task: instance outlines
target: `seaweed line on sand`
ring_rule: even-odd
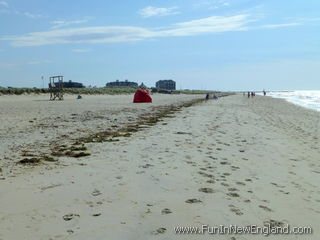
[[[176,105],[167,105],[163,106],[155,107],[147,114],[140,115],[135,122],[130,122],[122,127],[114,130],[106,130],[92,133],[87,136],[70,139],[64,137],[64,140],[72,141],[67,144],[57,140],[51,142],[50,147],[50,154],[42,154],[38,156],[36,154],[32,154],[29,158],[24,158],[17,163],[24,165],[32,166],[40,164],[43,162],[52,162],[58,161],[57,158],[62,157],[68,157],[79,158],[89,156],[92,154],[87,151],[86,143],[105,142],[112,142],[119,141],[119,137],[130,137],[134,133],[139,131],[143,129],[154,125],[158,122],[165,118],[174,117],[173,114],[179,111],[183,108],[185,108],[207,101],[203,98],[199,98]],[[225,94],[220,96],[222,97],[230,94]],[[22,156],[26,156],[25,152]]]

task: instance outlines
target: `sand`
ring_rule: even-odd
[[[0,167],[7,166],[3,170],[20,171],[12,164],[24,158],[23,153],[28,151],[32,154],[47,153],[52,147],[56,147],[58,141],[60,145],[66,140],[68,143],[70,138],[74,139],[83,136],[87,136],[94,133],[109,129],[115,130],[128,123],[135,122],[138,116],[148,112],[152,112],[159,107],[178,104],[188,100],[200,98],[204,96],[194,95],[163,95],[157,94],[153,95],[153,104],[136,104],[132,103],[133,98],[131,94],[129,95],[84,95],[83,99],[77,100],[75,95],[66,95],[64,101],[49,101],[49,95],[0,96],[0,105]]]
[[[302,108],[282,100],[259,96],[251,99],[238,95],[221,98],[217,101],[211,100],[173,111],[157,122],[134,131],[128,137],[114,136],[111,141],[83,143],[89,155],[84,157],[56,156],[57,162],[42,161],[38,165],[12,164],[22,158],[19,145],[28,144],[31,138],[30,151],[48,151],[45,141],[61,139],[68,147],[80,138],[109,127],[115,117],[118,125],[128,125],[128,115],[121,117],[124,107],[131,113],[131,124],[137,121],[136,116],[157,110],[151,108],[163,104],[180,103],[196,96],[179,96],[157,95],[153,105],[130,105],[131,96],[92,96],[77,102],[71,98],[59,103],[35,101],[26,96],[18,100],[0,98],[2,112],[7,111],[5,116],[1,115],[1,151],[7,156],[3,160],[0,194],[0,239],[120,239],[266,239],[261,235],[194,235],[179,235],[174,233],[174,227],[183,226],[255,225],[262,226],[270,222],[275,225],[308,226],[313,227],[313,235],[272,235],[267,239],[319,239],[320,203],[320,143],[320,113]],[[50,125],[57,123],[57,127],[39,128],[38,124],[44,122]],[[6,146],[17,147],[16,153],[10,153]],[[42,143],[45,150],[37,149],[35,142]],[[56,122],[57,111],[65,121]],[[84,118],[89,110],[89,122]],[[112,103],[106,106],[106,98]],[[28,122],[35,117],[37,122]],[[70,133],[76,128],[76,133]]]

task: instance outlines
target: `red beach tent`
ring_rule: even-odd
[[[142,102],[151,103],[152,101],[152,99],[148,91],[144,89],[138,89],[135,93],[133,102],[136,103],[144,103]]]

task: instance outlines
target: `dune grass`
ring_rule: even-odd
[[[139,88],[137,87],[102,87],[100,88],[64,88],[64,93],[71,94],[111,94],[109,95],[116,94],[126,94],[133,93]],[[0,94],[5,95],[13,95],[30,94],[34,94],[49,93],[49,89],[47,88],[6,88],[0,87]]]
[[[130,94],[135,92],[140,87],[101,87],[99,88],[64,88],[64,93],[71,94],[86,94],[90,95],[99,94],[106,94],[110,95],[121,94]],[[8,88],[0,87],[0,95],[10,95],[33,94],[38,94],[49,93],[49,89],[47,88]],[[205,90],[191,90],[185,89],[187,90],[176,90],[172,91],[172,94],[199,94],[214,93],[218,93],[217,91]],[[151,88],[147,90],[151,91]]]

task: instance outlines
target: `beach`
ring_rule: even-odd
[[[0,96],[1,124],[0,137],[0,214],[0,240],[66,239],[89,240],[112,239],[265,239],[264,234],[177,234],[174,227],[228,226],[233,225],[241,226],[312,227],[312,234],[300,234],[270,235],[267,239],[320,239],[320,203],[320,113],[289,103],[282,99],[259,96],[249,99],[241,95],[234,95],[203,101],[203,95],[157,95],[153,95],[153,104],[132,104],[132,95],[100,96],[85,96],[81,101],[70,95],[64,101],[48,102],[46,96]]]

